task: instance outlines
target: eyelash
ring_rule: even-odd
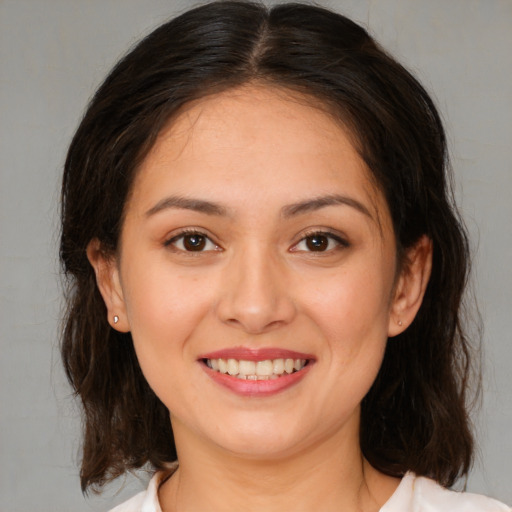
[[[306,244],[308,239],[311,239],[315,237],[324,237],[328,239],[328,245],[326,250],[320,251],[314,251],[312,250],[303,252],[318,253],[330,253],[336,249],[347,248],[350,246],[349,242],[345,239],[339,235],[328,231],[315,230],[304,234],[300,240],[292,248],[292,252],[298,252],[301,250],[296,248],[302,243]],[[334,247],[329,247],[331,240],[337,245]]]
[[[195,236],[203,238],[207,242],[211,243],[216,248],[212,250],[218,250],[219,246],[213,242],[209,236],[205,233],[199,230],[195,229],[185,229],[165,242],[163,246],[172,248],[178,252],[192,253],[196,252],[198,253],[207,252],[203,250],[197,251],[190,251],[183,248],[179,248],[175,245],[177,241],[184,240],[186,236]]]
[[[291,252],[327,253],[337,249],[350,247],[350,243],[345,239],[338,235],[328,231],[317,231],[306,232],[299,241],[290,248]],[[163,246],[170,247],[177,251],[188,253],[198,253],[220,250],[219,246],[213,242],[207,234],[197,229],[187,229],[182,231],[165,242]],[[210,243],[216,248],[212,249],[194,251],[176,247],[176,242],[184,240],[186,236],[194,236],[192,235],[203,238],[206,244]],[[296,249],[301,244],[307,244],[308,239],[312,239],[314,237],[325,237],[328,241],[327,249],[318,251]],[[331,241],[335,241],[336,247],[329,247]]]

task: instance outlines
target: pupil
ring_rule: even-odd
[[[198,251],[202,250],[205,246],[206,241],[204,236],[200,235],[192,234],[194,235],[187,235],[184,239],[184,246],[187,250],[192,251]]]
[[[323,251],[327,248],[328,244],[328,242],[327,237],[320,235],[316,235],[307,238],[306,244],[308,248],[309,249],[313,251]]]

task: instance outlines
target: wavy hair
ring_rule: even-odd
[[[116,253],[124,209],[137,170],[163,127],[190,101],[255,81],[304,94],[318,102],[352,132],[357,148],[387,200],[395,232],[399,257],[425,233],[433,242],[433,270],[423,303],[411,327],[388,343],[384,360],[376,381],[362,403],[360,440],[363,454],[374,467],[388,475],[401,476],[408,471],[427,476],[447,486],[469,471],[474,450],[467,409],[471,369],[470,347],[462,321],[462,301],[469,270],[468,241],[453,200],[445,137],[439,114],[427,92],[413,76],[382,49],[362,27],[343,16],[322,8],[301,4],[283,4],[269,8],[257,3],[238,1],[217,1],[191,10],[157,28],[129,52],[112,70],[92,99],[70,145],[65,164],[62,187],[60,256],[67,282],[67,303],[61,347],[66,373],[83,406],[84,421],[81,489],[97,488],[126,471],[147,465],[159,470],[177,458],[168,411],[146,383],[138,364],[130,334],[122,334],[109,327],[106,309],[85,252],[90,240],[97,238],[105,252]]]

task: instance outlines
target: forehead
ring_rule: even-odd
[[[191,102],[179,111],[161,132],[154,149],[166,139],[172,139],[175,155],[186,153],[187,157],[193,156],[194,150],[199,149],[203,154],[209,152],[230,151],[236,157],[236,150],[248,152],[266,147],[266,154],[280,153],[287,156],[316,153],[330,155],[335,147],[337,154],[362,164],[351,142],[351,133],[341,125],[317,99],[280,87],[273,87],[252,84],[235,88]],[[366,167],[361,164],[361,171],[366,172]],[[190,140],[195,144],[189,145]]]
[[[268,198],[270,190],[281,190],[283,199],[292,202],[303,197],[292,197],[310,191],[314,195],[324,195],[339,187],[365,197],[367,205],[380,223],[382,208],[387,209],[370,173],[352,143],[352,134],[314,99],[285,89],[255,85],[247,85],[189,103],[176,115],[160,133],[155,144],[143,162],[135,181],[133,191],[136,196],[161,179],[176,189],[171,192],[188,194],[192,185],[197,193],[209,195],[218,187],[228,188],[234,193],[245,186],[253,194]]]

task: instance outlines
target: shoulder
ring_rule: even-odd
[[[110,510],[109,512],[142,512],[142,506],[147,494],[147,490],[135,495],[135,496]]]
[[[425,510],[429,507],[433,510],[452,512],[510,512],[511,508],[504,504],[486,496],[470,493],[458,492],[444,488],[432,480],[424,477],[416,477],[414,484],[414,499],[418,512]]]
[[[163,472],[157,472],[150,481],[147,490],[140,493],[134,496],[130,499],[108,511],[110,512],[162,512],[159,504],[158,495],[158,489],[162,480],[170,473],[161,471]]]
[[[444,488],[434,481],[424,477],[417,477],[409,472],[404,478],[394,494],[381,510],[381,512],[503,512],[512,512],[511,508],[501,502],[485,496],[471,493],[458,492]]]

